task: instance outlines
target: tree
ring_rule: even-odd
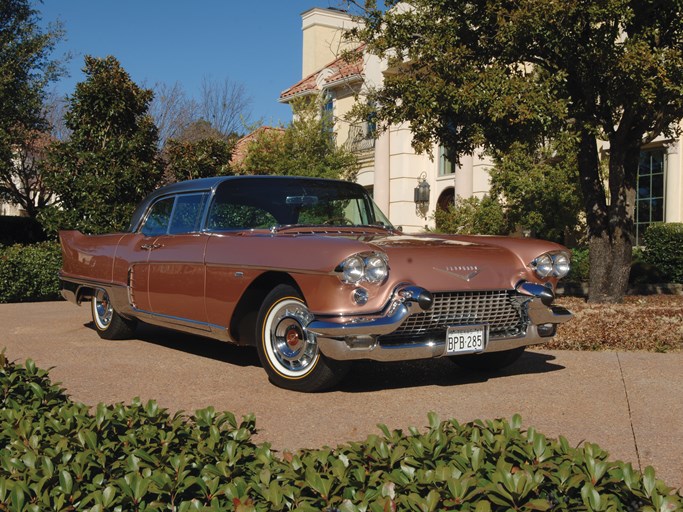
[[[28,132],[13,145],[12,172],[6,175],[0,184],[1,195],[5,198],[21,207],[29,217],[35,219],[42,210],[55,203],[55,197],[46,185],[43,178],[47,149],[52,140],[50,134],[43,132]]]
[[[197,119],[198,104],[193,100],[188,99],[180,84],[176,82],[171,86],[160,82],[154,86],[154,97],[150,105],[149,111],[159,132],[159,145],[163,148],[169,140],[176,139]]]
[[[148,112],[152,91],[138,87],[114,57],[98,58],[86,56],[84,72],[87,78],[78,84],[74,94],[69,99],[69,108],[65,122],[72,135],[69,140],[55,143],[51,148],[45,175],[46,183],[59,199],[58,204],[45,210],[41,218],[47,230],[78,229],[86,232],[97,233],[123,229],[127,226],[134,208],[159,182],[162,169],[157,154],[157,130]]]
[[[233,174],[230,164],[234,144],[219,138],[206,138],[187,142],[172,140],[168,142],[166,154],[168,172],[174,180],[179,181],[213,176]]]
[[[489,172],[491,185],[491,196],[504,204],[507,214],[508,229],[511,233],[518,227],[531,232],[532,236],[562,243],[570,243],[583,237],[585,226],[582,219],[582,194],[578,177],[579,173],[576,155],[575,138],[564,135],[537,147],[515,142],[508,151],[493,154],[495,165]]]
[[[388,58],[389,69],[382,87],[368,94],[368,105],[375,105],[377,118],[385,123],[410,123],[416,151],[427,151],[434,142],[441,142],[458,154],[470,153],[479,145],[505,151],[516,141],[534,143],[561,130],[571,132],[577,137],[577,156],[591,253],[590,300],[598,302],[621,301],[626,290],[631,259],[638,162],[641,145],[661,134],[672,136],[683,113],[683,1],[656,0],[473,0],[462,2],[435,0],[413,0],[397,7],[398,0],[386,0],[387,12],[377,8],[374,0],[367,1],[363,27],[351,34],[366,43],[369,52]],[[604,186],[599,170],[598,137],[609,143],[608,191]]]
[[[204,77],[202,82],[198,110],[199,118],[208,121],[212,127],[227,136],[241,133],[245,125],[249,123],[251,99],[247,94],[244,85],[227,79],[219,81]]]
[[[332,178],[353,179],[359,165],[354,154],[343,148],[336,145],[333,132],[333,122],[330,116],[322,113],[318,102],[304,99],[293,103],[294,120],[281,131],[277,130],[265,131],[259,136],[254,138],[247,148],[246,155],[241,165],[240,171],[249,174],[299,175],[304,176]]]
[[[39,13],[30,7],[28,0],[4,0],[0,5],[0,198],[19,205],[32,217],[49,201],[49,194],[45,194],[40,177],[40,162],[49,125],[46,120],[43,106],[46,85],[58,77],[61,71],[58,61],[49,59],[56,43],[62,36],[62,30],[58,25],[49,27],[45,32],[39,26]]]

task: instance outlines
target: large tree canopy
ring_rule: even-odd
[[[0,4],[0,198],[18,204],[33,217],[39,209],[49,202],[50,196],[42,186],[40,178],[40,163],[46,137],[44,133],[49,128],[43,112],[43,105],[46,85],[60,74],[59,63],[50,59],[50,55],[62,32],[58,25],[44,30],[40,29],[38,12],[32,9],[28,0],[3,0]]]
[[[152,91],[138,87],[114,57],[98,58],[86,56],[84,71],[87,79],[77,85],[74,95],[69,98],[69,110],[66,115],[66,124],[71,133],[70,140],[53,144],[49,157],[49,164],[45,172],[45,181],[59,198],[58,206],[47,209],[43,218],[47,229],[77,229],[94,233],[105,232],[125,228],[135,207],[159,182],[162,169],[157,154],[157,130],[148,112]]]
[[[591,301],[619,301],[626,290],[631,256],[639,147],[661,134],[671,136],[683,114],[683,0],[474,0],[459,2],[447,0],[385,0],[388,10],[377,9],[373,0],[364,5],[364,25],[353,34],[367,44],[368,51],[389,59],[383,86],[369,93],[368,102],[384,123],[409,123],[414,136],[414,147],[419,151],[428,150],[434,142],[441,142],[458,154],[470,153],[480,144],[504,152],[516,141],[534,143],[561,130],[575,133],[578,141],[577,156],[591,251]],[[609,143],[609,167],[606,192],[599,171],[598,138]]]

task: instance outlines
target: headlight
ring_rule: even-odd
[[[355,254],[347,258],[337,267],[336,271],[343,282],[349,284],[356,284],[363,281],[374,284],[382,283],[388,277],[388,267],[386,254],[374,252]]]
[[[556,253],[547,253],[540,256],[531,263],[533,269],[540,278],[546,278],[551,276],[559,278],[565,277],[569,273],[570,267],[570,262],[568,254],[563,252],[558,252]]]
[[[569,256],[565,253],[558,253],[553,256],[553,262],[554,266],[553,275],[559,278],[565,277],[569,273],[570,269],[570,261]]]
[[[538,276],[542,278],[545,278],[549,276],[553,273],[553,261],[550,255],[546,254],[536,258],[532,264]]]
[[[341,265],[343,278],[343,282],[354,284],[359,282],[364,276],[364,264],[362,259],[357,256],[353,256],[346,259]]]
[[[388,276],[388,268],[385,259],[379,255],[373,254],[365,259],[365,269],[367,281],[371,283],[381,283]]]

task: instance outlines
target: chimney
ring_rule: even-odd
[[[351,16],[342,10],[326,8],[314,8],[302,13],[303,50],[302,67],[302,79],[320,69],[340,56],[344,50],[351,49],[357,46],[357,43],[345,41],[342,36],[345,30],[355,27],[357,23],[352,20]]]

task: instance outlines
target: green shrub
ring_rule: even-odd
[[[439,208],[435,211],[434,216],[437,232],[468,235],[474,234],[493,235],[500,235],[509,233],[504,207],[496,200],[486,195],[482,200],[475,196],[466,199],[458,196],[454,205],[450,205],[446,210]]]
[[[630,285],[638,285],[655,284],[665,282],[669,279],[659,266],[653,264],[647,261],[646,254],[642,249],[634,246],[629,279]],[[570,272],[564,281],[575,283],[583,283],[589,281],[590,268],[589,253],[589,249],[585,248],[576,248],[572,249],[571,268]]]
[[[0,371],[0,510],[32,511],[51,510],[160,510],[311,511],[458,510],[677,510],[683,507],[683,498],[657,480],[650,466],[641,474],[627,464],[607,460],[607,453],[591,443],[575,449],[566,439],[552,440],[532,428],[521,430],[521,418],[460,424],[453,420],[441,422],[430,413],[426,431],[410,428],[406,433],[380,426],[381,434],[369,436],[365,441],[316,450],[306,450],[275,456],[267,442],[256,446],[251,439],[256,430],[253,416],[246,416],[239,423],[231,413],[217,413],[211,408],[200,410],[190,417],[169,414],[154,402],[89,407],[69,400],[30,359],[22,367],[2,360]]]
[[[575,248],[577,249],[572,249],[571,264],[570,272],[565,279],[566,281],[579,283],[588,282],[589,278],[589,272],[590,268],[589,261],[589,250],[586,248]]]
[[[38,244],[26,245],[14,245],[7,247],[0,247],[0,303],[53,300],[59,297],[59,287],[58,272],[61,266],[61,253],[59,243],[55,242],[43,242]]]
[[[683,223],[657,223],[649,226],[644,234],[644,239],[645,249],[644,256],[645,262],[655,267],[662,272],[666,279],[670,282],[683,283]]]

